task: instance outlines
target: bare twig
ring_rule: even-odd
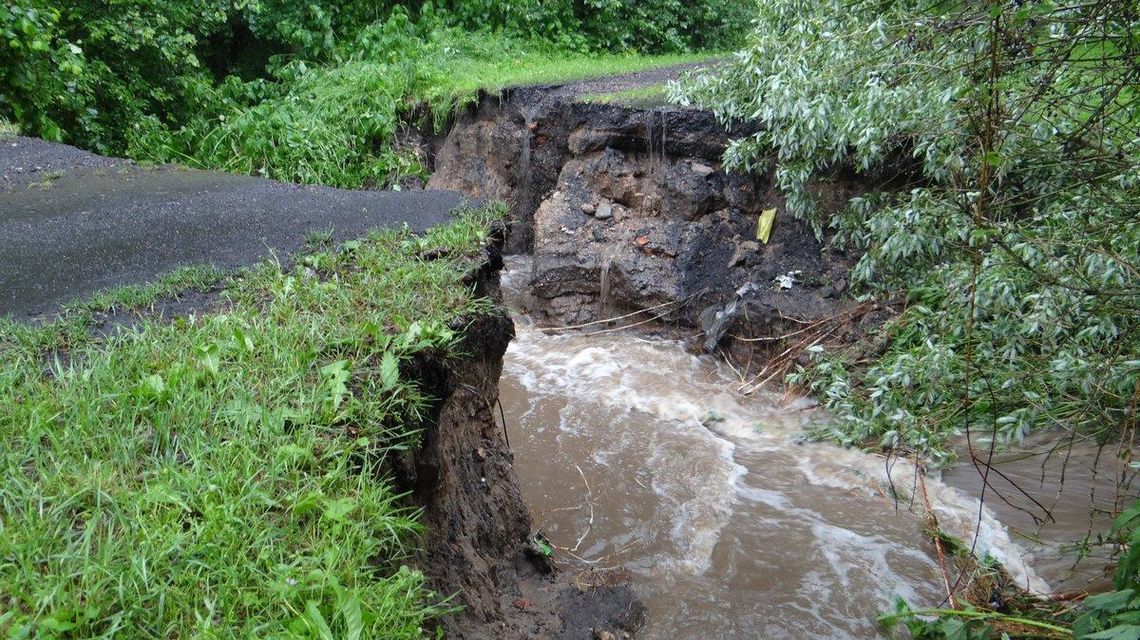
[[[592,500],[592,490],[580,466],[575,465],[582,479],[587,491],[585,501],[589,508],[589,515],[586,530],[581,534],[571,551],[578,551],[582,543],[592,530],[594,519],[594,506]]]
[[[925,470],[919,465],[916,470],[927,514],[928,523],[935,546],[937,557],[941,571],[949,605],[951,609],[959,609],[953,588],[951,584],[941,540],[941,534],[936,516],[931,505],[925,482]]]

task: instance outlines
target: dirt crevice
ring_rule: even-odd
[[[647,108],[580,102],[580,94],[563,87],[514,89],[485,99],[456,120],[448,136],[437,143],[431,187],[453,189],[477,197],[507,200],[512,205],[512,238],[506,249],[513,254],[533,254],[530,313],[549,325],[576,326],[645,310],[633,320],[701,335],[693,344],[718,346],[740,361],[752,361],[778,343],[762,339],[789,333],[809,323],[847,313],[855,306],[847,294],[847,274],[856,258],[821,243],[807,224],[788,215],[773,172],[757,175],[726,171],[720,159],[731,140],[756,132],[754,125],[726,130],[710,112],[671,106]],[[840,170],[814,188],[824,210],[836,210],[865,190],[869,178]],[[778,211],[768,243],[757,240],[758,217],[766,208]],[[860,313],[839,332],[855,331],[867,314]]]
[[[416,362],[412,374],[437,401],[423,430],[421,447],[398,465],[397,480],[410,492],[410,502],[421,509],[426,535],[418,562],[433,588],[442,595],[452,595],[462,610],[439,621],[450,637],[472,639],[549,637],[570,640],[589,640],[599,633],[622,637],[638,628],[644,608],[626,585],[583,591],[575,586],[570,575],[552,571],[551,562],[536,551],[530,541],[533,526],[513,468],[513,457],[497,417],[498,387],[505,351],[514,334],[514,324],[504,309],[476,318],[464,329],[459,358],[428,357]],[[478,293],[498,301],[501,257],[493,249],[485,266],[469,278]]]

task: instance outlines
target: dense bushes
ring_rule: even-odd
[[[678,52],[705,49],[722,49],[738,45],[754,10],[752,2],[737,0],[720,3],[703,0],[688,2],[680,0],[511,0],[503,2],[492,0],[445,0],[440,6],[458,24],[469,30],[483,29],[489,26],[517,35],[541,37],[555,43],[579,49],[632,50],[647,52]]]
[[[900,304],[901,314],[885,327],[887,349],[867,361],[864,354],[818,351],[815,365],[791,378],[824,396],[839,419],[824,435],[843,442],[903,448],[947,460],[953,436],[969,429],[1009,441],[1036,429],[1059,427],[1107,440],[1135,427],[1140,388],[1140,117],[1135,110],[1135,88],[1140,70],[1140,19],[1134,5],[1106,2],[1067,6],[1046,2],[865,3],[779,1],[764,3],[756,31],[727,74],[690,83],[676,97],[709,105],[724,119],[760,118],[768,126],[732,146],[726,157],[731,166],[759,170],[772,164],[790,214],[808,218],[836,242],[864,253],[851,276],[863,295]],[[910,188],[871,193],[830,218],[815,207],[815,186],[839,166],[871,172],[899,164],[916,167]]]
[[[231,75],[218,86],[209,88],[211,107],[185,119],[178,127],[171,127],[158,116],[146,116],[137,121],[130,148],[130,156],[156,162],[176,161],[191,165],[266,176],[292,181],[354,187],[384,183],[390,176],[415,172],[414,161],[393,150],[389,144],[396,136],[403,99],[428,82],[439,61],[430,54],[442,52],[423,37],[405,15],[400,15],[361,31],[353,46],[357,53],[329,66],[313,66],[297,59],[275,68],[270,78],[244,82]]]
[[[125,125],[145,113],[162,113],[172,118],[195,108],[193,97],[200,66],[194,50],[200,39],[226,21],[225,3],[204,1],[107,3],[88,0],[66,3],[41,0],[15,0],[4,13],[0,46],[0,115],[18,123],[25,132],[52,140],[66,139],[105,153],[119,151],[125,147]]]
[[[293,90],[288,84],[318,65],[345,62],[356,67],[333,73],[372,83],[390,103],[384,106],[366,105],[368,113],[346,113],[361,104],[344,104],[343,117],[363,120],[362,140],[392,135],[391,116],[413,78],[383,79],[392,73],[422,75],[414,70],[375,67],[401,61],[437,68],[443,38],[452,50],[483,40],[511,49],[524,40],[532,50],[678,52],[735,44],[745,25],[750,2],[739,0],[720,6],[705,0],[690,8],[678,0],[600,0],[540,2],[536,0],[445,0],[440,3],[328,0],[300,3],[278,0],[135,0],[111,3],[94,0],[13,0],[0,15],[0,116],[18,124],[26,134],[68,142],[111,155],[145,147],[158,131],[199,130],[202,117],[220,118]],[[256,143],[275,147],[300,133],[286,130],[310,116],[280,113],[268,104],[247,118],[268,114],[276,121]],[[301,179],[324,172],[297,166],[281,175]],[[348,139],[318,141],[348,145],[348,155],[368,154]],[[260,125],[240,127],[243,136],[257,136]],[[306,77],[305,83],[332,82],[336,77]],[[244,159],[231,165],[245,170],[259,163]],[[306,107],[293,102],[287,109],[298,113]],[[217,159],[207,152],[200,160],[213,162]]]

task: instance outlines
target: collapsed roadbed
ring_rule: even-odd
[[[849,300],[847,275],[855,258],[825,246],[806,222],[784,215],[784,200],[772,173],[753,175],[725,170],[720,159],[731,140],[756,131],[745,126],[726,131],[710,112],[668,105],[625,105],[619,100],[595,101],[596,82],[565,86],[522,88],[487,96],[457,119],[449,134],[431,144],[434,173],[428,187],[455,190],[474,196],[501,199],[512,203],[511,253],[533,254],[529,312],[550,325],[601,330],[630,325],[676,328],[686,335],[698,334],[693,346],[710,352],[718,349],[741,367],[742,375],[764,366],[789,346],[779,337],[813,325],[812,339],[825,332],[838,339],[882,318],[882,310]],[[836,209],[864,190],[868,178],[840,172],[815,188],[824,209]],[[768,241],[757,238],[758,219],[766,209],[777,212]],[[621,90],[665,81],[653,77],[615,85]],[[791,365],[811,340],[781,357],[781,368]]]
[[[356,568],[364,580],[383,580],[384,566],[412,563],[424,573],[427,588],[446,598],[445,612],[428,621],[455,638],[533,638],[589,639],[598,633],[623,635],[637,629],[643,609],[627,586],[582,590],[557,572],[537,540],[512,467],[512,455],[495,416],[503,352],[513,335],[513,324],[501,305],[498,283],[505,229],[487,209],[456,213],[464,196],[448,190],[410,193],[350,192],[170,167],[146,168],[23,137],[0,142],[0,282],[3,283],[3,313],[17,320],[0,333],[0,352],[13,379],[5,381],[16,395],[5,431],[9,451],[41,450],[14,473],[28,475],[31,488],[54,483],[62,469],[40,465],[45,454],[25,424],[24,408],[79,393],[84,379],[105,379],[105,393],[126,394],[152,407],[150,417],[127,418],[116,413],[131,403],[68,408],[82,413],[81,425],[138,449],[139,475],[122,474],[122,485],[109,489],[123,505],[148,502],[158,480],[209,464],[204,458],[226,443],[243,441],[241,433],[226,430],[236,403],[254,401],[267,426],[282,420],[280,439],[265,444],[253,431],[250,445],[293,448],[291,432],[303,440],[318,433],[316,446],[307,455],[320,462],[344,449],[381,492],[390,483],[405,508],[415,508],[424,537],[409,542],[410,557],[374,557]],[[141,603],[123,603],[81,577],[95,568],[86,565],[61,567],[82,578],[77,583],[42,565],[47,573],[7,577],[2,600],[34,629],[53,602],[36,601],[34,590],[54,582],[88,590],[83,595],[97,613],[84,624],[95,630]],[[282,357],[265,336],[297,333],[295,394],[257,395],[284,383],[261,369],[255,354]],[[284,513],[309,513],[310,507],[341,523],[353,518],[337,509],[360,496],[325,494],[312,505],[279,484]],[[209,520],[211,497],[162,485],[171,506],[186,505],[187,533]],[[242,525],[253,539],[259,531],[312,527],[313,545],[328,535],[315,519],[255,520]],[[130,573],[132,531],[118,532],[127,544],[102,555],[109,564],[98,571]],[[370,413],[406,386],[414,421]],[[5,527],[18,538],[44,523],[35,510],[14,509]],[[273,585],[254,586],[240,601],[215,600],[220,622]],[[63,530],[90,528],[87,509],[59,514]],[[333,621],[341,594],[313,595],[316,610]],[[161,599],[170,587],[140,582],[141,592]],[[123,355],[161,345],[148,360],[136,362]],[[232,391],[247,386],[255,395],[239,402]],[[179,435],[156,442],[160,425]],[[177,582],[183,565],[172,565],[167,580]],[[74,450],[52,449],[51,458],[76,455]],[[68,540],[41,540],[43,552]],[[191,532],[182,553],[192,554],[196,544]],[[90,296],[112,285],[132,285],[114,292]],[[304,398],[332,394],[309,408]],[[360,522],[377,528],[376,538],[391,524]],[[189,416],[185,398],[201,399]],[[186,271],[187,264],[210,265],[206,271]],[[121,462],[111,460],[96,465],[105,470]],[[23,552],[37,554],[36,544],[24,545]],[[274,550],[248,550],[251,558]],[[386,360],[398,363],[397,379]]]

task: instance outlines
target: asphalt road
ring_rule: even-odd
[[[113,286],[149,282],[181,265],[210,263],[226,269],[251,264],[272,253],[284,257],[299,249],[312,232],[331,230],[338,241],[366,235],[369,230],[407,224],[416,233],[449,220],[464,198],[454,191],[371,192],[292,185],[264,179],[170,167],[144,169],[124,160],[104,158],[69,147],[26,138],[0,140],[0,313],[19,320],[53,313],[62,304]]]

